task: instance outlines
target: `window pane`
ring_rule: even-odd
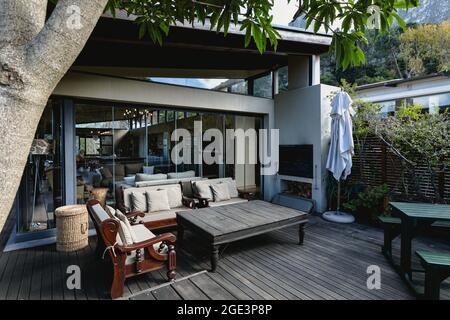
[[[248,94],[248,82],[246,81],[241,81],[241,82],[234,84],[230,87],[230,91],[229,92],[233,93],[244,94]]]
[[[279,92],[289,91],[288,90],[288,67],[286,66],[279,69],[278,70],[278,78]]]
[[[253,92],[254,96],[268,98],[272,98],[272,75],[270,72],[270,74],[254,80],[254,90]]]

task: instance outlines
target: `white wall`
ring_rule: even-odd
[[[329,115],[330,107],[330,102],[328,96],[338,88],[325,85],[314,85],[316,86],[307,87],[281,93],[275,97],[275,127],[280,129],[280,144],[313,144],[314,177],[311,182],[312,184],[312,196],[316,203],[316,211],[321,212],[326,211],[326,171],[325,166],[328,150],[330,131],[330,119]],[[276,184],[277,188],[276,193],[281,192],[281,180],[286,179],[299,180],[294,177],[284,177],[278,176]]]
[[[400,83],[394,86],[382,86],[372,87],[369,85],[360,87],[357,92],[360,99],[370,102],[379,102],[399,99],[411,97],[416,97],[426,95],[430,95],[450,92],[450,81],[449,77],[443,76],[437,76],[437,77],[422,79]]]
[[[69,72],[60,82],[53,92],[54,95],[68,96],[78,98],[107,101],[124,102],[129,102],[143,104],[151,104],[201,110],[200,109],[264,114],[269,114],[273,113],[273,100],[236,94],[163,84],[128,79]]]

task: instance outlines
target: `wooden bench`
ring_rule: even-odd
[[[379,216],[378,219],[383,228],[384,232],[384,243],[382,247],[382,253],[392,259],[392,242],[396,237],[400,235],[401,231],[401,219],[396,217],[386,216]],[[450,221],[437,221],[430,225],[436,228],[450,228]]]
[[[416,251],[417,256],[420,258],[421,263],[425,270],[425,283],[424,298],[426,299],[439,300],[440,296],[440,288],[441,282],[450,276],[450,253],[445,253],[425,251]]]

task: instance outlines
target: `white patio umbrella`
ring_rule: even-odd
[[[332,110],[330,115],[332,119],[331,128],[331,142],[326,167],[332,173],[334,178],[338,181],[337,200],[337,210],[325,212],[323,218],[330,221],[342,223],[350,223],[354,222],[354,217],[350,214],[340,211],[340,182],[342,178],[344,181],[351,172],[352,164],[352,157],[354,154],[354,147],[352,129],[352,121],[351,117],[354,113],[352,106],[352,99],[346,92],[341,91],[336,94],[331,103]]]

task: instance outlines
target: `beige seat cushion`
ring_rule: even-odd
[[[248,202],[248,200],[239,198],[230,198],[232,199],[218,202],[209,202],[209,206],[211,207],[215,207],[225,205],[235,204]]]
[[[144,223],[157,221],[171,219],[175,219],[176,217],[176,212],[180,210],[178,209],[173,209],[169,210],[152,213],[149,213],[145,214],[145,217],[138,219],[138,222],[142,221]]]
[[[143,225],[141,224],[137,224],[139,225],[133,225],[132,228],[135,234],[136,234],[137,242],[141,242],[155,237],[155,235]],[[135,259],[136,253],[134,250],[130,255],[127,256],[126,261],[125,263],[128,265],[134,263],[135,263]],[[153,245],[154,250],[158,252],[161,244],[161,242],[158,242]],[[159,253],[163,255],[167,254],[168,249],[167,246]],[[142,253],[147,256],[148,254],[147,250],[144,250]]]
[[[217,184],[211,184],[211,189],[213,196],[214,202],[218,202],[223,201],[230,200],[231,198],[228,185],[225,183],[219,183]]]
[[[160,189],[158,190],[150,190],[146,192],[147,196],[147,208],[149,213],[154,212],[166,210],[170,210],[170,206],[169,202],[168,193],[166,189]]]

